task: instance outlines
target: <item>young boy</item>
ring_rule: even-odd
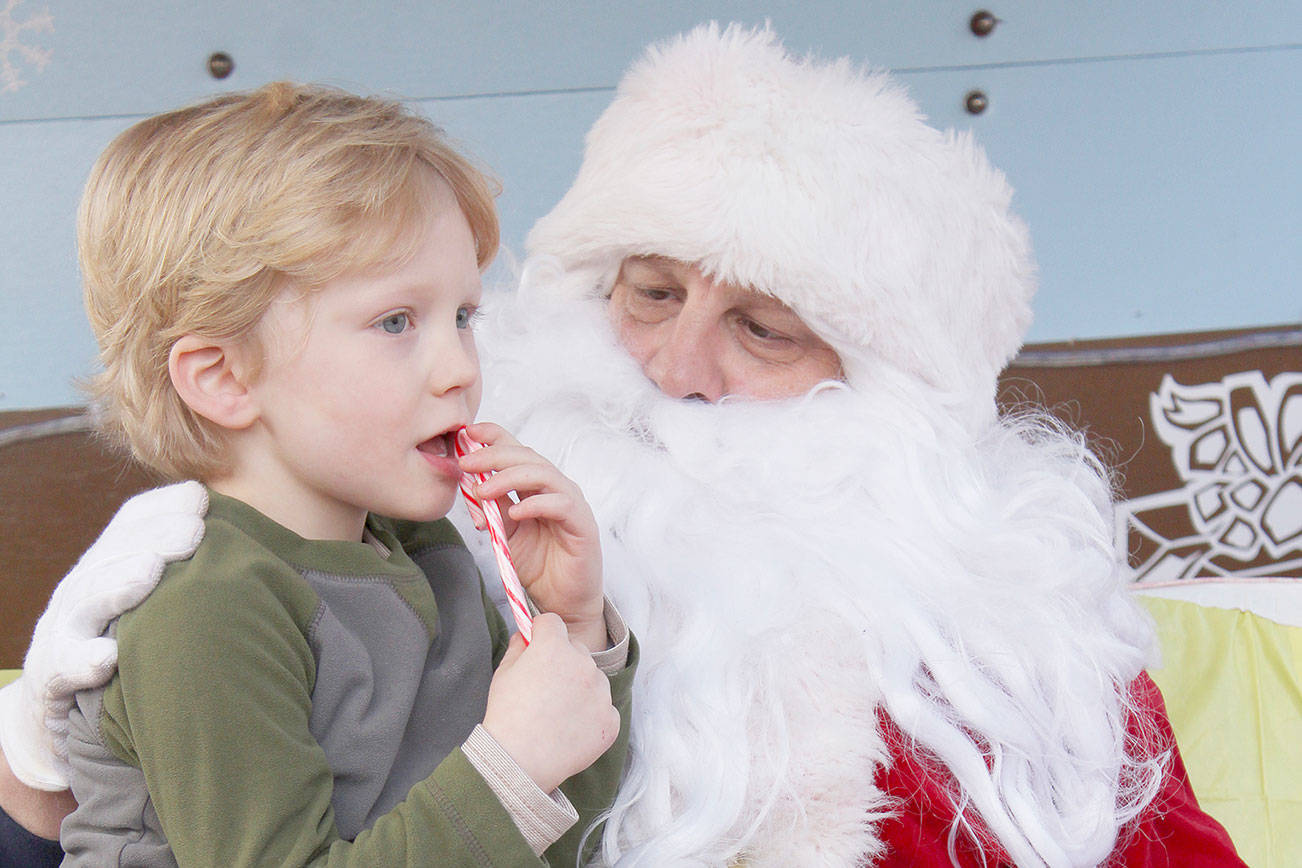
[[[619,616],[604,602],[597,526],[577,486],[494,424],[472,424],[482,389],[471,327],[480,293],[480,272],[497,250],[497,225],[488,183],[426,122],[390,102],[282,83],[151,118],[119,135],[93,168],[78,220],[87,307],[105,368],[93,385],[109,426],[141,461],[171,478],[201,480],[209,499],[203,542],[189,559],[170,565],[152,596],[117,621],[118,673],[105,689],[79,693],[69,738],[72,790],[80,805],[61,826],[67,864],[573,865],[584,831],[614,796],[627,747],[627,711],[635,651]],[[520,578],[540,609],[530,645],[510,639],[464,547],[446,520],[462,471],[497,472],[477,493],[502,505]],[[451,441],[466,426],[487,447],[458,462]]]

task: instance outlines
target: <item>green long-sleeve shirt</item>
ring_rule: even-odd
[[[581,820],[539,859],[461,747],[484,712],[491,673],[505,650],[507,631],[450,523],[414,524],[368,519],[369,542],[308,541],[240,502],[213,494],[203,542],[192,558],[170,566],[152,596],[118,621],[119,672],[104,690],[80,694],[69,741],[73,790],[81,805],[63,825],[68,864],[181,865],[573,865],[583,828],[613,799],[627,748],[627,722],[635,649],[624,669],[612,676],[612,692],[625,721],[619,740],[595,765],[563,786]]]

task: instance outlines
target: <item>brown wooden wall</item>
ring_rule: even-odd
[[[1119,538],[1143,581],[1260,576],[1302,576],[1302,326],[1029,346],[1002,377],[1001,400],[1010,405],[1024,399],[1041,402],[1073,426],[1084,429],[1098,452],[1117,470],[1121,486],[1120,514],[1133,516],[1129,531]],[[1156,540],[1170,540],[1165,550]]]
[[[83,413],[83,408],[69,407],[0,413],[0,669],[20,666],[30,633],[55,584],[96,537],[123,500],[153,483],[148,473],[128,459],[111,452],[88,430],[50,434],[29,439],[23,435],[35,424],[60,419],[74,420]]]

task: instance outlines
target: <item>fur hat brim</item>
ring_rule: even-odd
[[[528,253],[555,256],[568,276],[555,291],[596,295],[608,292],[622,260],[629,255],[658,255],[697,264],[709,275],[772,295],[788,305],[840,354],[850,385],[888,365],[941,391],[969,417],[992,414],[996,375],[1018,349],[1029,322],[1035,274],[1026,227],[1010,210],[1012,190],[967,134],[942,133],[928,125],[902,88],[884,73],[865,73],[845,59],[828,62],[790,57],[770,30],[711,24],[649,49],[620,82],[616,97],[588,134],[583,164],[572,187],[528,235]]]

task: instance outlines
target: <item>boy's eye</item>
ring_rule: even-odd
[[[459,329],[466,329],[472,326],[476,318],[476,310],[469,307],[460,307],[456,313],[456,327]]]
[[[399,312],[397,313],[389,314],[379,321],[378,325],[386,332],[392,334],[399,334],[403,332],[407,329],[409,322],[408,314]]]

